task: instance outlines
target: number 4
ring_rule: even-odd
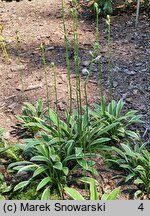
[[[138,208],[139,210],[143,211],[144,209],[143,203],[141,203]]]

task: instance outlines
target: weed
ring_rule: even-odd
[[[9,64],[11,64],[11,59],[10,59],[7,51],[4,37],[2,35],[3,27],[0,23],[0,47],[2,50],[2,54],[3,52],[4,57],[8,63]]]

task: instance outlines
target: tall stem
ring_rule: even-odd
[[[70,70],[70,66],[69,53],[69,44],[67,36],[66,28],[65,19],[64,3],[64,0],[62,0],[62,15],[63,25],[64,35],[64,39],[66,50],[66,57],[67,73],[68,83],[69,87],[68,85],[69,90],[69,94],[70,106],[69,111],[71,115],[72,112],[72,86],[70,74],[71,74]]]
[[[45,53],[45,48],[42,42],[40,46],[42,55],[42,60],[44,68],[44,76],[45,82],[46,96],[47,104],[49,108],[49,95],[48,86],[47,71],[47,67]]]
[[[111,38],[110,31],[111,33],[110,22],[110,15],[107,15],[107,19],[108,29],[108,69],[109,83],[109,99],[112,100],[112,80],[111,65]]]
[[[99,35],[99,12],[98,5],[99,4],[95,3],[94,4],[96,15],[96,43],[94,48],[96,52],[97,51],[99,58],[101,53],[100,50]],[[102,98],[103,94],[103,87],[102,78],[101,65],[100,58],[98,61],[98,84],[99,88],[100,98]]]
[[[82,131],[82,106],[81,91],[80,74],[80,67],[79,60],[78,43],[78,13],[76,8],[76,4],[77,4],[75,0],[74,1],[74,7],[71,11],[72,18],[73,22],[74,41],[74,59],[76,75],[76,98],[77,102],[78,116],[78,129],[79,135]]]
[[[16,36],[17,50],[17,59],[20,75],[21,89],[22,96],[24,96],[24,90],[23,75],[23,71],[21,67],[20,66],[20,54],[21,46],[20,48],[21,42],[21,41],[20,37],[18,33],[18,31],[16,31]]]
[[[51,63],[52,70],[54,77],[54,85],[55,99],[56,107],[57,121],[58,124],[57,124],[59,136],[59,143],[60,141],[60,122],[58,114],[58,102],[57,87],[57,77],[54,63]]]

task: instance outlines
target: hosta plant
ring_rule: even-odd
[[[16,125],[19,126],[20,130],[21,133],[25,135],[24,136],[27,134],[33,136],[39,131],[39,128],[37,126],[30,124],[36,122],[36,117],[38,118],[42,118],[43,116],[43,102],[40,100],[39,99],[34,107],[31,103],[25,102],[24,101],[24,106],[22,108],[22,115],[20,116],[16,116],[19,121],[20,122]]]
[[[87,200],[85,199],[94,200],[113,200],[117,199],[117,198],[120,193],[120,188],[117,188],[112,191],[113,192],[108,192],[108,191],[103,194],[104,195],[100,195],[100,194],[97,190],[98,185],[99,185],[97,181],[98,180],[96,180],[92,178],[87,177],[83,177],[78,180],[84,183],[89,185],[89,197],[85,197],[80,194],[76,189],[67,187],[64,188],[65,193],[68,194],[71,199],[76,200]]]
[[[67,176],[69,172],[69,169],[63,165],[61,161],[59,156],[55,152],[54,148],[44,145],[39,145],[34,148],[34,156],[29,160],[31,161],[24,161],[12,163],[8,166],[8,169],[13,168],[13,169],[18,171],[19,172],[24,171],[28,172],[32,172],[32,176],[28,179],[25,181],[20,182],[14,187],[14,191],[16,191],[22,189],[26,187],[30,184],[34,182],[34,186],[36,183],[37,187],[36,190],[42,192],[42,196],[41,199],[46,200],[50,199],[50,195],[53,191],[54,189],[57,190],[61,197],[63,187],[66,183]]]
[[[113,146],[112,150],[117,153],[113,155],[111,160],[110,158],[109,161],[109,162],[114,165],[122,169],[125,173],[125,174],[121,176],[124,177],[126,182],[130,180],[134,181],[134,183],[138,185],[139,189],[136,193],[135,195],[137,196],[139,195],[146,194],[148,197],[150,193],[150,153],[146,148],[146,143],[140,146],[137,144],[133,145],[135,146],[133,147],[129,144],[121,144],[122,150]]]
[[[112,5],[112,0],[86,0],[86,4],[87,3],[89,4],[89,8],[93,11],[95,11],[95,4],[97,4],[99,9],[100,13],[105,14],[112,14],[113,10]]]
[[[112,100],[107,106],[105,100],[105,99],[103,96],[101,103],[101,105],[95,104],[94,103],[95,108],[94,111],[90,109],[89,110],[89,114],[94,122],[96,123],[99,119],[99,122],[101,122],[106,126],[113,124],[116,124],[116,126],[112,128],[112,129],[108,131],[108,137],[115,141],[119,142],[124,138],[129,137],[127,138],[131,137],[135,139],[139,139],[139,134],[129,129],[130,126],[136,123],[141,123],[142,121],[140,120],[141,116],[142,115],[136,115],[137,111],[136,110],[132,110],[125,113],[123,113],[124,102],[121,100],[119,100],[119,102],[114,101],[116,100]]]
[[[42,118],[35,118],[36,122],[29,123],[26,125],[41,128],[43,131],[42,135],[42,139],[47,139],[45,140],[49,142],[52,140],[56,143],[64,147],[60,148],[60,151],[63,150],[62,153],[66,157],[66,153],[68,154],[67,155],[71,155],[75,153],[75,148],[82,148],[84,153],[91,152],[91,148],[93,153],[95,149],[99,148],[105,144],[105,143],[110,141],[110,138],[108,137],[107,136],[112,129],[115,128],[118,123],[118,122],[111,123],[106,125],[107,124],[103,123],[101,119],[96,121],[91,121],[89,114],[85,111],[81,116],[80,114],[80,122],[79,120],[79,116],[78,112],[74,111],[72,115],[68,114],[67,116],[67,120],[66,121],[62,121],[58,115],[51,109],[49,108],[48,112],[48,116],[45,117],[47,121],[40,119]]]

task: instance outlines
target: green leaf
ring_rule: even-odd
[[[0,148],[0,153],[3,153],[7,151],[7,150],[12,148],[13,147],[9,147],[5,148]]]
[[[116,108],[116,118],[118,118],[123,107],[124,106],[124,102],[121,100],[119,100],[119,101]]]
[[[127,182],[135,177],[135,174],[130,174],[126,177],[125,182]]]
[[[31,103],[26,102],[22,103],[26,106],[22,108],[25,109],[26,109],[26,107],[30,109],[34,114],[36,113],[36,109],[35,108]]]
[[[7,169],[11,169],[13,167],[18,166],[29,165],[33,163],[26,161],[22,161],[20,162],[15,162],[8,165]]]
[[[120,188],[117,188],[115,189],[110,193],[109,194],[107,193],[102,196],[101,200],[116,200],[118,195],[119,195],[120,191]]]
[[[41,180],[41,181],[38,185],[36,190],[38,191],[42,188],[49,183],[53,182],[52,181],[50,177],[45,177],[45,178]]]
[[[33,176],[34,177],[35,177],[41,174],[47,170],[47,168],[43,167],[39,166],[41,167],[39,167],[34,171]]]
[[[68,167],[63,167],[62,171],[63,171],[66,176],[68,175],[69,171]]]
[[[5,197],[0,194],[0,200],[5,200]]]
[[[98,133],[99,136],[114,128],[120,123],[118,122],[114,122],[116,123],[113,123],[107,126],[103,129],[99,130],[101,131],[99,132]]]
[[[137,199],[139,196],[140,194],[141,196],[142,192],[141,190],[137,190],[134,194],[135,199]]]
[[[3,133],[5,130],[4,128],[0,128],[0,137],[2,137]]]
[[[53,164],[53,168],[60,170],[62,170],[62,163],[61,162],[57,162],[54,166]]]
[[[42,195],[41,200],[49,200],[50,198],[50,188],[48,187],[43,191]]]
[[[21,172],[25,170],[32,170],[36,168],[38,166],[34,164],[30,165],[24,166],[18,170],[20,171],[18,172]]]
[[[134,132],[129,130],[126,130],[125,133],[130,136],[138,140],[139,140],[139,135],[138,137],[137,133]]]
[[[136,171],[144,171],[145,172],[146,171],[145,168],[140,165],[139,165],[133,170]]]
[[[98,200],[99,198],[99,193],[97,192],[97,188],[95,183],[94,180],[91,184],[90,182],[90,200]]]
[[[116,147],[112,147],[112,150],[116,152],[118,154],[123,158],[127,157],[126,156],[124,152],[118,148]]]
[[[49,117],[52,122],[57,126],[58,126],[60,120],[57,114],[50,108],[48,110]]]
[[[59,162],[60,161],[60,157],[56,154],[52,154],[51,156],[50,154],[50,158],[51,158],[53,162]]]
[[[107,142],[111,140],[110,138],[100,138],[96,140],[91,143],[91,145],[96,145]]]
[[[137,112],[137,110],[132,110],[128,112],[124,115],[128,118],[133,117]]]
[[[35,156],[31,158],[31,161],[42,161],[49,162],[49,159],[47,157],[43,156]]]
[[[94,182],[96,184],[94,185],[99,185],[98,181],[95,179],[88,177],[83,177],[78,179],[80,180],[78,181],[81,181],[85,183],[90,184]]]
[[[84,200],[84,197],[76,190],[72,188],[66,187],[64,189],[67,194],[74,200]]]
[[[23,181],[21,182],[15,186],[14,191],[16,191],[25,187],[31,182],[29,181]]]
[[[76,147],[75,149],[75,153],[76,157],[77,157],[83,154],[82,151],[84,150],[82,148]]]
[[[133,182],[138,185],[140,184],[143,184],[143,181],[139,178],[138,178]]]
[[[133,157],[135,156],[134,153],[130,148],[130,147],[125,144],[121,144],[122,148],[125,150],[125,154],[130,156]]]

